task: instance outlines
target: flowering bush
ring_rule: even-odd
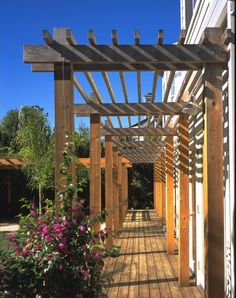
[[[69,144],[68,147],[63,153],[64,163],[62,170],[67,182],[61,191],[55,205],[47,199],[43,213],[39,214],[38,210],[34,204],[24,204],[29,208],[30,212],[28,216],[20,216],[20,228],[16,235],[11,235],[7,251],[1,253],[0,260],[0,290],[5,291],[10,291],[14,297],[36,297],[37,295],[43,297],[84,297],[105,297],[106,295],[104,286],[106,281],[102,275],[102,271],[104,264],[104,258],[109,254],[105,248],[104,243],[108,236],[108,230],[106,229],[96,232],[94,229],[95,223],[99,220],[99,216],[93,216],[78,202],[72,205],[71,202],[77,191],[75,186],[73,185],[71,175],[67,170],[70,166],[72,161],[68,152]]]

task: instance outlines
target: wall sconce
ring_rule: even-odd
[[[182,113],[187,114],[191,116],[194,116],[201,112],[202,112],[202,108],[196,103],[192,101],[194,99],[192,98],[191,97],[190,101],[185,104],[182,110]]]

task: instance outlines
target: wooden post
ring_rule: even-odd
[[[123,186],[122,185],[122,157],[119,153],[118,158],[118,194],[119,210],[119,227],[122,227],[122,213],[123,205],[122,190]]]
[[[98,114],[92,114],[90,117],[90,208],[94,210],[95,214],[101,212],[101,169],[100,165],[101,159],[101,147],[100,142],[101,130],[100,115]],[[100,228],[100,224],[98,222],[95,227],[95,229],[97,232]]]
[[[153,203],[156,214],[158,217],[157,206],[157,185],[158,181],[157,176],[157,162],[153,163]]]
[[[106,136],[105,137],[105,196],[106,216],[106,227],[110,229],[111,230],[113,230],[113,180],[112,169],[113,165],[112,148],[112,137],[108,135]],[[106,242],[107,248],[110,248],[113,244],[113,237],[109,236]]]
[[[70,64],[59,63],[54,65],[54,76],[55,98],[55,183],[56,189],[65,182],[62,177],[63,177],[60,172],[60,169],[62,161],[62,151],[64,147],[65,143],[65,134],[73,131],[74,124],[73,119],[74,119],[73,102],[73,72]]]
[[[165,155],[163,152],[161,155],[161,189],[162,207],[162,219],[163,223],[166,223],[166,168],[166,162]]]
[[[125,215],[127,214],[128,210],[128,169],[125,165],[124,168],[124,195],[125,193],[124,197],[124,201],[126,202],[124,202],[125,208]]]
[[[180,153],[179,158],[179,242],[179,282],[180,286],[189,286],[189,231],[189,138],[188,117],[187,115],[181,114],[179,118],[179,149]]]
[[[118,172],[118,151],[117,147],[113,146],[113,200],[114,204],[113,207],[114,225],[114,232],[117,232],[119,229],[119,197]]]
[[[166,219],[167,237],[167,253],[170,254],[174,254],[175,245],[174,232],[174,188],[173,167],[173,138],[171,137],[167,137],[166,144],[166,200],[167,204],[166,205]]]
[[[162,197],[163,193],[162,192],[162,176],[161,169],[162,171],[161,164],[161,158],[158,158],[154,165],[154,198],[156,206],[156,214],[158,218],[163,219],[163,211],[162,204],[163,206]]]
[[[127,205],[126,190],[127,185],[125,184],[127,184],[126,177],[126,171],[127,169],[125,165],[122,165],[122,206],[123,204],[122,211],[122,220],[126,219],[125,218],[126,213],[127,209]]]
[[[205,224],[204,228],[205,232],[204,238],[205,248],[205,294],[207,298],[216,297],[224,297],[224,219],[223,166],[223,130],[222,85],[222,69],[221,65],[212,65],[206,64],[204,71],[204,104],[205,108],[204,123],[204,135],[203,158],[203,178],[204,200],[204,212]],[[219,28],[212,28],[208,30],[208,37],[210,42],[219,42],[221,35]]]

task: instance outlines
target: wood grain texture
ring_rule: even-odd
[[[203,167],[204,208],[205,228],[205,277],[206,289],[205,291],[206,297],[224,297],[224,212],[223,157],[223,129],[222,86],[222,70],[221,66],[206,65],[204,72],[205,85],[204,90],[204,102],[205,106],[204,125]]]
[[[189,225],[189,159],[188,152],[189,154],[188,145],[189,140],[188,131],[188,116],[183,114],[179,117],[179,152],[180,150],[179,158],[179,282],[180,286],[189,286]]]
[[[101,168],[100,164],[101,156],[101,148],[100,139],[101,135],[100,132],[101,130],[100,115],[91,115],[90,120],[90,208],[94,210],[95,214],[101,212]],[[98,231],[100,229],[100,225],[98,223],[94,229]]]

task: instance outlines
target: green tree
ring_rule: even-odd
[[[19,112],[19,128],[16,139],[19,147],[19,156],[24,160],[23,169],[29,181],[29,187],[33,190],[38,190],[39,202],[39,210],[41,210],[43,195],[45,190],[53,187],[54,183],[54,143],[51,130],[47,118],[47,116],[41,108],[33,106],[24,106]]]
[[[19,120],[18,115],[19,111],[17,109],[13,109],[9,111],[8,111],[6,115],[2,120],[0,124],[0,155],[3,156],[10,155],[14,155],[17,151],[16,143],[15,140],[18,129],[19,124]]]

